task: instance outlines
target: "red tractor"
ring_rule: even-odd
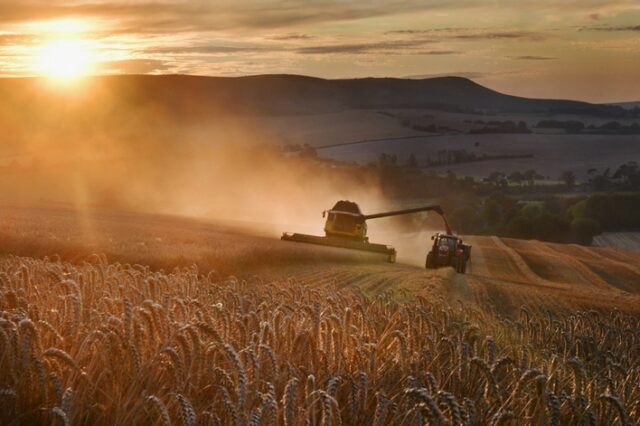
[[[446,234],[438,233],[432,236],[433,244],[431,250],[426,257],[426,269],[435,269],[441,267],[451,266],[457,273],[465,273],[467,264],[470,259],[471,249],[471,245],[464,244],[461,238],[449,232]]]

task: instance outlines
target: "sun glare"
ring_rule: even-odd
[[[41,36],[44,41],[37,49],[35,53],[34,64],[35,72],[39,75],[59,80],[71,80],[89,74],[97,61],[95,57],[95,45],[90,39],[91,30],[95,30],[97,23],[87,20],[63,19],[40,21],[29,24],[29,29]]]
[[[66,79],[79,77],[89,73],[93,62],[91,51],[85,42],[78,40],[56,40],[42,46],[38,59],[38,70],[40,74],[53,78]]]

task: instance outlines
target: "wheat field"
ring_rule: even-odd
[[[55,258],[3,257],[0,261],[0,422],[4,424],[325,425],[355,424],[400,425],[638,424],[640,417],[640,318],[620,311],[570,310],[543,311],[525,306],[511,319],[492,309],[448,302],[436,292],[426,292],[401,303],[384,290],[373,296],[335,280],[321,285],[296,278],[271,279],[224,277],[192,267],[177,268],[169,272],[151,270],[147,266],[112,263],[98,254],[74,265]]]

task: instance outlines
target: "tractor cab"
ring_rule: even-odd
[[[438,237],[432,236],[432,238],[434,241],[434,246],[438,246],[437,247],[439,253],[444,253],[448,255],[453,253],[456,249],[459,240],[456,236],[450,235],[438,234]]]

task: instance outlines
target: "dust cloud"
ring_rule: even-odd
[[[377,221],[368,221],[368,232],[371,242],[383,243],[393,246],[397,252],[397,262],[413,266],[424,267],[426,259],[427,253],[431,248],[432,244],[431,236],[438,232],[443,232],[443,226],[441,218],[436,213],[420,213],[412,215],[425,220],[416,220],[412,222],[416,225],[410,230],[406,224],[402,224],[392,218],[384,219]]]
[[[23,110],[0,110],[0,124],[5,125],[7,138],[0,148],[0,202],[41,206],[54,205],[75,209],[109,209],[186,216],[230,226],[257,234],[276,237],[284,231],[301,232],[323,235],[322,211],[330,208],[339,199],[355,200],[366,214],[399,206],[383,197],[378,180],[374,175],[332,163],[285,155],[279,147],[283,143],[279,135],[270,134],[260,127],[259,117],[255,115],[214,114],[192,117],[187,113],[115,97],[110,91],[97,85],[75,94],[50,93],[45,97],[26,91]],[[423,265],[431,231],[426,229],[408,232],[392,219],[381,219],[369,224],[370,241],[397,246],[400,262]]]
[[[363,208],[373,209],[382,204],[377,183],[373,177],[351,175],[348,170],[334,165],[285,156],[277,146],[281,141],[261,130],[251,116],[216,115],[193,120],[171,115],[170,111],[145,105],[126,104],[96,87],[91,97],[53,93],[45,98],[38,96],[35,104],[27,97],[24,111],[0,110],[0,122],[5,125],[9,136],[0,148],[0,199],[3,203],[64,205],[80,209],[104,208],[189,216],[212,221],[230,222],[274,235],[286,230],[295,231],[322,230],[321,213],[339,199],[357,200]]]

